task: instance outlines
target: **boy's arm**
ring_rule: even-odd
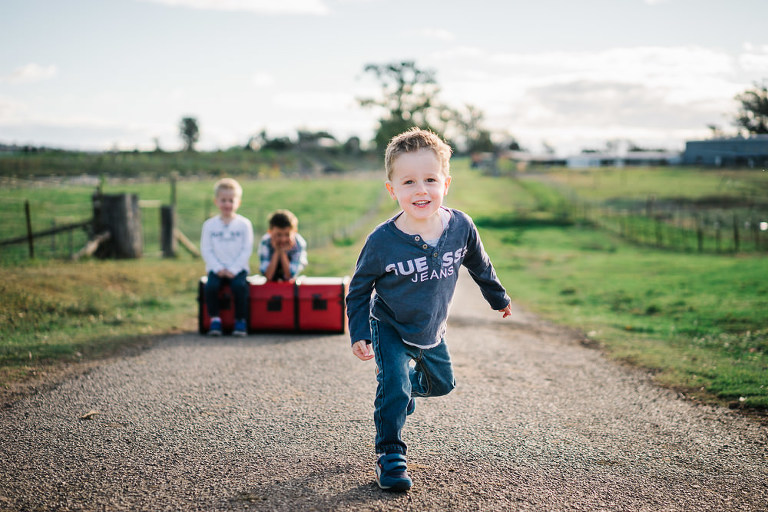
[[[212,271],[217,274],[225,268],[218,260],[214,252],[211,240],[212,239],[211,232],[211,225],[208,221],[203,224],[200,245],[202,257],[206,266],[206,271]]]
[[[236,275],[243,270],[248,270],[250,260],[253,250],[253,230],[251,222],[242,216],[243,224],[242,230],[243,232],[244,241],[240,252],[229,267],[230,272],[234,275]]]
[[[279,261],[281,253],[275,249],[272,253],[268,261],[266,266],[262,272],[266,278],[270,281],[274,278]]]
[[[259,270],[262,274],[266,276],[269,265],[271,261],[272,252],[271,245],[267,234],[261,240],[259,244],[258,252],[259,260]]]
[[[278,259],[280,264],[281,270],[284,272],[282,278],[288,281],[292,279],[291,265],[287,251],[282,250],[280,251],[276,251],[276,255],[279,255]]]
[[[297,233],[295,237],[296,251],[291,252],[291,260],[289,265],[291,277],[297,276],[306,266],[308,262],[307,255],[307,244],[303,237]]]
[[[365,344],[371,339],[370,326],[370,302],[375,283],[378,277],[377,266],[369,254],[376,251],[368,251],[368,240],[358,258],[355,271],[351,280],[346,298],[347,313],[349,322],[350,335],[353,346],[360,343]]]
[[[472,278],[479,286],[484,297],[493,309],[504,313],[504,317],[511,315],[511,301],[504,288],[497,277],[495,270],[484,248],[481,240],[474,224],[470,222],[470,233],[467,244],[467,252],[463,261],[463,265],[467,268]]]

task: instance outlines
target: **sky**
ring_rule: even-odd
[[[540,152],[546,143],[565,157],[586,148],[602,149],[608,140],[630,140],[638,146],[682,150],[686,140],[707,138],[712,124],[735,134],[732,119],[738,108],[733,96],[768,78],[768,0],[183,0],[2,0],[0,7],[0,143],[88,150],[181,149],[178,126],[182,117],[196,117],[200,128],[199,150],[212,150],[244,145],[251,136],[265,130],[270,137],[296,135],[296,129],[330,132],[342,141],[353,135],[365,140],[372,138],[380,111],[362,108],[356,99],[381,95],[376,77],[364,71],[365,65],[414,60],[419,68],[433,70],[441,89],[437,98],[456,108],[469,103],[485,112],[485,126],[500,137],[513,137],[531,152]]]

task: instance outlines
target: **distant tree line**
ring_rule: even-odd
[[[358,98],[358,103],[364,108],[376,108],[380,113],[372,143],[380,153],[392,137],[414,126],[431,130],[443,137],[457,150],[464,153],[489,152],[498,149],[498,145],[493,139],[491,131],[484,126],[484,113],[474,105],[466,104],[457,108],[442,102],[439,98],[440,89],[433,70],[419,68],[413,60],[381,64],[366,64],[364,72],[375,76],[380,86],[380,94],[376,97]],[[342,142],[326,131],[298,131],[296,140],[286,136],[269,137],[265,129],[251,137],[244,146],[245,150],[289,151],[294,149],[309,150],[323,150],[333,153],[358,154],[366,145],[355,135]],[[195,117],[183,117],[179,125],[179,131],[186,151],[192,151],[201,133]],[[503,143],[503,149],[521,149],[514,137],[507,136]]]
[[[740,128],[751,134],[768,134],[768,80],[764,80],[762,84],[755,83],[753,87],[736,96],[735,99],[740,103],[740,107],[735,119],[735,124]]]
[[[738,132],[743,135],[763,135],[768,134],[768,79],[764,79],[762,83],[755,82],[752,87],[737,95],[733,98],[738,102],[738,109],[736,113],[731,119]],[[707,125],[711,132],[713,138],[721,138],[727,136],[725,131],[715,124]]]
[[[456,108],[442,102],[439,98],[440,89],[433,70],[419,68],[413,60],[380,64],[366,64],[364,71],[375,76],[380,85],[380,96],[373,98],[359,98],[358,103],[365,108],[376,108],[381,112],[374,138],[375,145],[381,151],[394,136],[414,126],[431,130],[445,138],[455,148],[467,153],[493,151],[496,147],[490,132],[484,125],[484,113],[478,108],[469,104]],[[513,138],[510,144],[519,147]]]

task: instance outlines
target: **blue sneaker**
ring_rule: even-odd
[[[415,410],[415,401],[413,397],[411,397],[408,403],[406,410],[406,415],[412,415]]]
[[[398,453],[392,453],[381,455],[376,462],[376,481],[379,487],[384,490],[399,491],[406,491],[410,489],[412,485],[412,481],[407,472],[406,457]]]
[[[232,333],[233,336],[239,336],[241,337],[246,335],[247,333],[246,323],[244,319],[240,319],[235,322],[234,329]]]
[[[210,336],[221,336],[222,332],[222,328],[221,321],[217,319],[212,321],[209,329],[208,334]]]

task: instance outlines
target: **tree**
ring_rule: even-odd
[[[380,81],[382,96],[378,98],[363,98],[358,100],[362,107],[380,107],[385,111],[380,119],[374,139],[378,149],[384,149],[392,137],[414,126],[427,129],[433,129],[430,123],[430,116],[439,115],[439,109],[435,99],[439,91],[433,71],[419,69],[412,60],[385,64],[367,64],[364,68],[364,72],[373,74]]]
[[[491,137],[491,132],[483,126],[484,114],[480,109],[470,104],[466,104],[463,111],[452,111],[453,116],[449,124],[454,126],[456,132],[455,136],[462,140],[464,148],[468,153],[485,152],[495,152],[496,146]]]
[[[180,135],[183,139],[186,151],[194,151],[194,146],[199,138],[199,127],[196,118],[190,117],[183,117],[179,125]]]
[[[754,87],[743,92],[734,98],[741,103],[740,109],[736,116],[735,121],[735,125],[745,130],[750,134],[768,134],[768,81],[764,80],[762,84],[754,83]]]

